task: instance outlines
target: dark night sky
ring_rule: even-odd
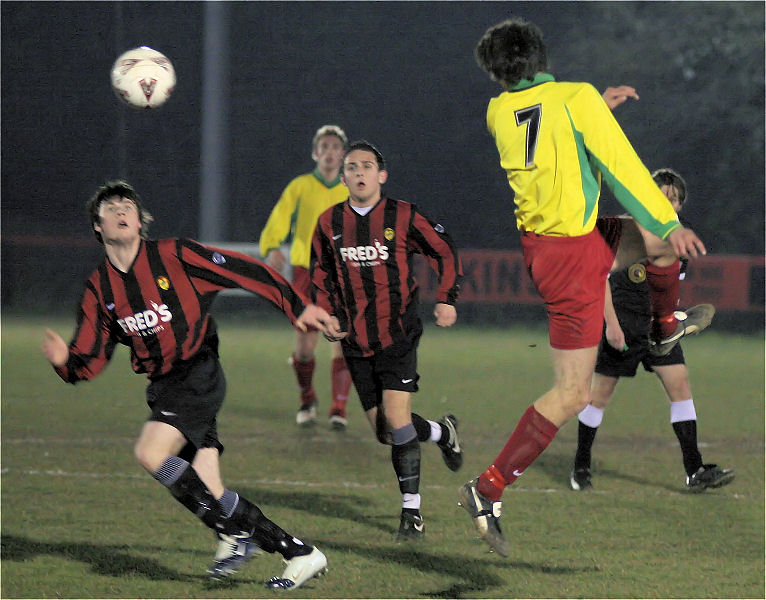
[[[713,146],[696,152],[678,143],[700,133],[666,109],[671,103],[677,112],[699,89],[699,78],[683,79],[677,59],[643,60],[656,47],[688,30],[687,55],[706,44],[690,25],[698,3],[641,3],[577,2],[244,2],[228,4],[229,18],[228,164],[224,174],[228,241],[255,242],[278,195],[293,176],[311,169],[310,140],[319,124],[339,123],[352,139],[365,138],[377,144],[390,163],[388,194],[414,202],[449,228],[460,247],[518,248],[512,198],[484,123],[487,100],[501,90],[474,64],[473,47],[487,27],[514,14],[534,20],[545,31],[554,74],[560,79],[588,80],[599,88],[628,82],[638,89],[642,99],[619,108],[616,115],[648,167],[672,166],[686,175],[695,201],[687,216],[692,220],[717,205],[721,189],[734,190],[745,179],[761,191],[754,217],[763,220],[763,149],[735,174],[737,181],[711,184],[707,177],[719,159]],[[29,234],[63,235],[90,240],[82,203],[102,181],[122,175],[132,181],[156,218],[152,236],[199,236],[200,148],[204,2],[7,2],[2,2],[2,236]],[[109,88],[108,72],[118,53],[139,45],[155,46],[173,61],[178,77],[177,91],[166,105],[155,111],[134,111],[119,104]],[[733,254],[747,251],[701,227],[697,231],[713,240],[714,251]],[[653,25],[646,29],[619,21],[620,11],[641,10]],[[730,132],[712,130],[704,144],[725,143]],[[723,107],[738,102],[741,90],[731,89],[731,98],[718,98]],[[708,10],[726,17],[728,3],[712,3]],[[619,213],[619,207],[605,199],[601,212]],[[763,22],[763,4],[750,3]],[[3,260],[6,273],[20,265]],[[763,130],[762,97],[760,122],[748,125]]]

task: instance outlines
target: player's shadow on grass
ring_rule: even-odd
[[[350,496],[334,494],[328,494],[303,490],[298,494],[289,491],[281,492],[265,488],[248,488],[242,490],[242,495],[248,498],[262,509],[268,518],[270,511],[263,505],[269,505],[289,508],[304,511],[312,515],[319,515],[337,518],[361,524],[393,534],[395,530],[389,525],[381,523],[381,517],[371,514],[361,508],[368,505],[368,499],[357,496]],[[398,528],[398,519],[395,524]],[[388,520],[395,517],[387,517]]]
[[[565,455],[560,453],[545,452],[535,462],[532,468],[540,469],[563,488],[570,489],[569,481],[575,453]],[[592,470],[595,483],[601,477],[621,480],[637,484],[643,487],[650,487],[662,489],[677,493],[682,490],[670,483],[661,483],[642,477],[638,477],[630,474],[630,465],[626,462],[625,469],[620,471],[608,468],[600,467],[596,464]],[[596,483],[593,484],[596,489]]]
[[[107,576],[139,575],[151,580],[190,581],[197,581],[199,577],[186,575],[168,568],[149,558],[133,556],[125,551],[127,547],[76,542],[43,542],[15,535],[3,534],[1,543],[2,549],[2,560],[7,561],[26,561],[41,555],[55,555],[89,564],[94,572]]]
[[[494,572],[498,567],[504,572],[523,570],[549,574],[571,575],[585,571],[596,571],[597,567],[555,567],[523,561],[504,559],[494,554],[487,553],[487,559],[472,560],[462,555],[450,555],[425,551],[428,542],[415,542],[390,546],[365,547],[359,545],[322,540],[317,542],[323,549],[330,549],[339,552],[350,552],[371,560],[398,563],[404,567],[437,574],[441,576],[461,580],[446,588],[425,592],[419,595],[434,598],[471,598],[507,584],[507,582]]]

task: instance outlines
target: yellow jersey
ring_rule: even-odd
[[[620,203],[641,225],[662,239],[681,225],[673,208],[652,178],[597,90],[589,83],[557,82],[549,73],[538,73],[533,81],[523,80],[513,88],[490,100],[487,113],[487,125],[496,142],[502,167],[515,194],[515,215],[519,230],[544,235],[570,237],[584,235],[593,230],[597,216],[602,177]]]
[[[290,264],[309,269],[312,237],[318,218],[328,208],[347,199],[349,190],[340,182],[339,176],[332,182],[325,181],[317,169],[310,173],[306,173],[295,178],[287,185],[272,211],[260,237],[259,248],[261,255],[265,257],[270,250],[277,248],[292,234],[290,254]]]

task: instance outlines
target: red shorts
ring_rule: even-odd
[[[294,288],[309,301],[311,300],[311,282],[309,269],[299,266],[292,265],[292,283]]]
[[[526,267],[538,292],[546,305],[549,322],[549,338],[551,347],[566,350],[598,346],[602,334],[604,319],[604,302],[606,279],[614,261],[622,229],[622,220],[618,218],[599,218],[593,231],[586,235],[574,237],[542,236],[526,231],[521,238]]]

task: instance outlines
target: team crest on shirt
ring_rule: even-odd
[[[643,283],[646,279],[646,269],[644,265],[640,263],[635,263],[628,268],[628,276],[631,282],[636,283]]]
[[[384,237],[387,241],[391,241],[395,238],[395,233],[393,229],[388,227],[384,229]]]
[[[164,276],[161,276],[157,278],[156,282],[159,288],[166,291],[170,288],[170,282],[168,278]]]

